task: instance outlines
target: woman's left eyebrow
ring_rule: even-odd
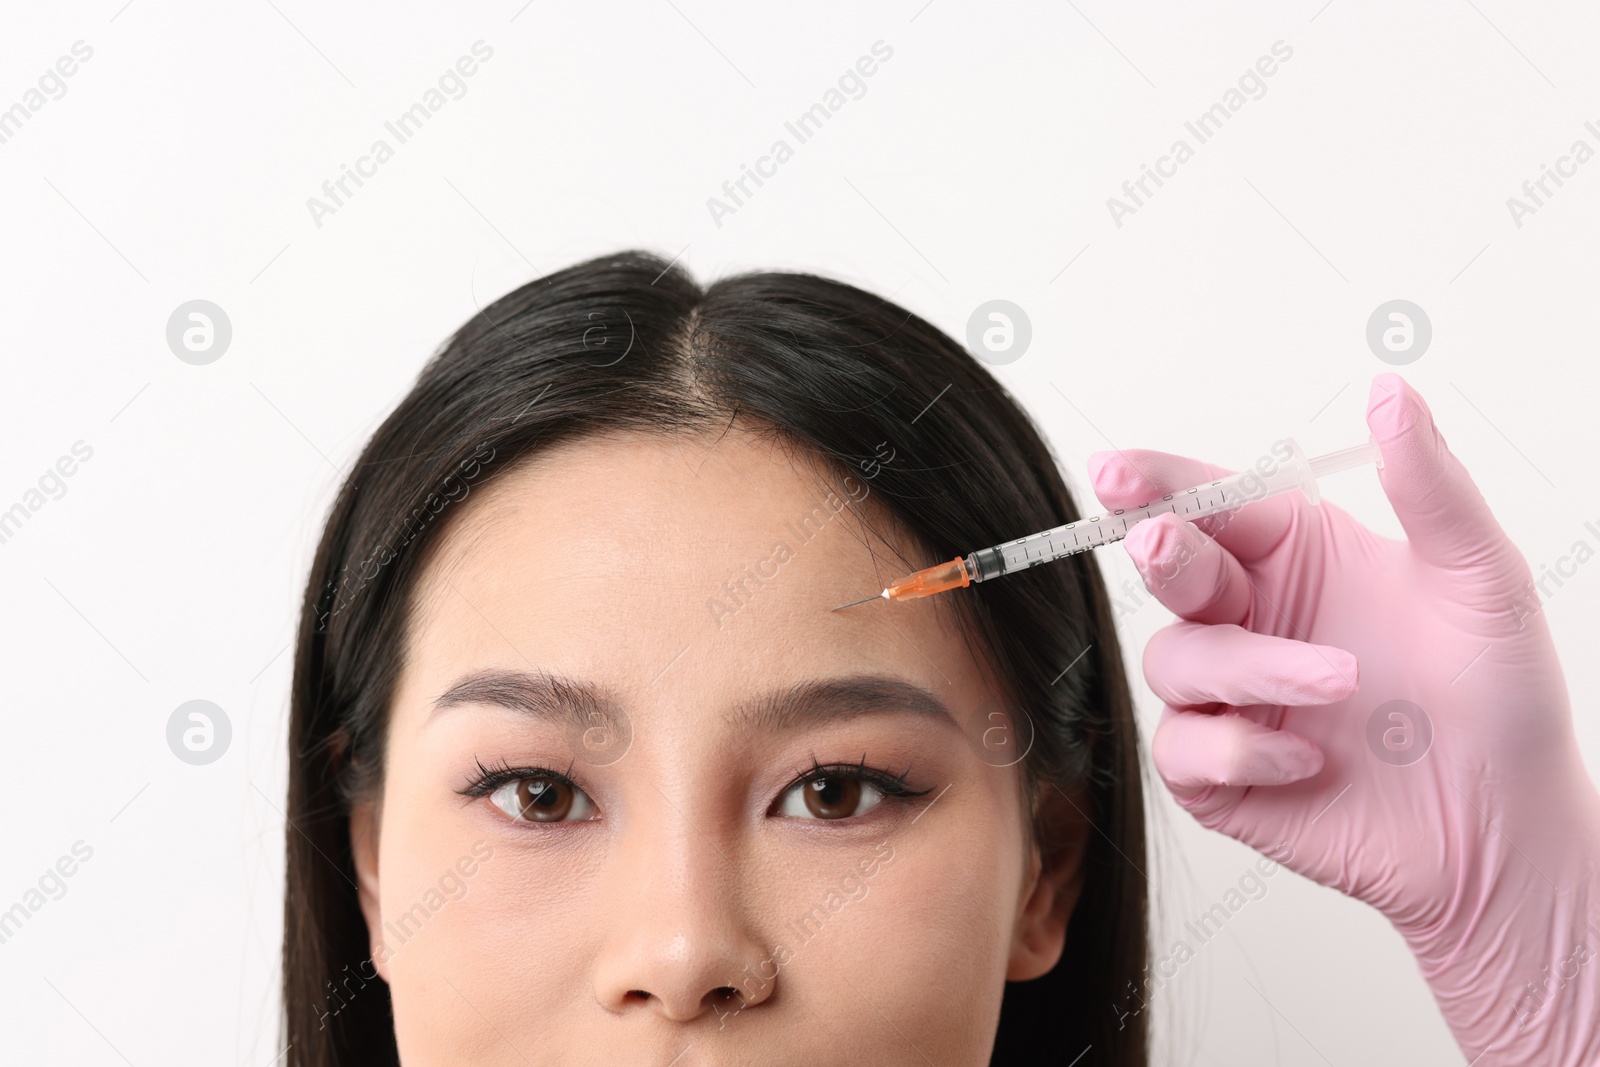
[[[947,703],[931,690],[903,679],[879,674],[861,674],[835,678],[813,679],[770,692],[736,706],[724,721],[740,731],[776,733],[817,726],[870,714],[907,713],[944,721],[958,730],[961,726]],[[626,718],[618,698],[604,687],[543,672],[493,669],[472,672],[461,677],[435,701],[428,722],[455,705],[474,704],[504,707],[556,725],[590,727],[604,722],[622,723]]]
[[[910,713],[944,721],[959,730],[960,724],[947,704],[932,691],[902,679],[876,673],[836,678],[811,680],[769,693],[736,709],[727,719],[737,729],[764,732],[782,732],[877,713]]]

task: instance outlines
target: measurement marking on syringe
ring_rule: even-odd
[[[974,581],[1097,548],[1130,535],[1132,526],[1167,512],[1189,521],[1233,510],[1253,502],[1298,488],[1314,500],[1317,477],[1375,461],[1380,468],[1383,461],[1373,438],[1367,444],[1307,459],[1292,440],[1285,441],[1293,463],[1271,472],[1245,472],[1186,489],[1174,491],[1131,507],[1086,517],[996,546],[998,560],[984,559],[983,568],[992,571],[985,576],[969,556],[968,567]],[[903,595],[896,593],[894,600],[928,594],[924,590]],[[942,584],[936,591],[954,587]],[[950,580],[941,573],[940,582]]]

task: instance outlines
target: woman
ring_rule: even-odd
[[[923,601],[829,611],[923,565],[1080,517],[1048,450],[1022,409],[957,345],[919,318],[858,289],[803,274],[747,274],[703,288],[655,256],[604,256],[521,287],[463,325],[373,437],[339,496],[313,564],[298,643],[293,696],[285,950],[288,1062],[306,1067],[356,1063],[1014,1063],[1145,1064],[1147,1015],[1128,1001],[1147,985],[1145,856],[1137,736],[1106,595],[1087,555]],[[1200,819],[1384,909],[1416,947],[1463,1045],[1490,1031],[1461,949],[1497,935],[1476,921],[1530,888],[1522,874],[1477,861],[1506,854],[1415,766],[1409,782],[1379,781],[1346,737],[1375,677],[1395,692],[1434,697],[1339,590],[1402,596],[1422,580],[1412,611],[1448,596],[1399,544],[1375,538],[1329,505],[1317,513],[1279,497],[1207,527],[1154,519],[1128,540],[1152,587],[1184,620],[1152,642],[1145,673],[1169,707],[1154,749],[1164,779]],[[1586,827],[1599,824],[1537,612],[1489,660],[1545,699],[1529,716],[1549,728],[1506,757],[1508,767],[1540,765],[1548,801]],[[1370,414],[1389,463],[1384,481],[1407,521],[1440,524],[1442,449],[1420,435],[1410,391]],[[1191,460],[1139,452],[1096,457],[1096,490],[1116,508],[1216,475]],[[1397,839],[1383,856],[1363,852],[1362,819],[1395,796],[1452,829],[1431,851],[1455,866],[1422,878]],[[1530,1047],[1576,1057],[1599,1040],[1569,1013]],[[1311,820],[1338,771],[1374,795],[1345,797],[1347,819]],[[1464,533],[1430,531],[1429,553],[1487,535],[1487,511]],[[1534,843],[1537,856],[1584,893],[1584,867]],[[1477,748],[1446,737],[1442,708],[1437,746],[1469,761]],[[1506,545],[1495,580],[1527,569]],[[1543,957],[1512,952],[1506,978]],[[1554,923],[1589,914],[1574,895]],[[1307,581],[1348,570],[1320,596]]]

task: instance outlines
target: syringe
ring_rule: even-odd
[[[1297,489],[1315,506],[1320,500],[1317,478],[1368,463],[1384,466],[1377,440],[1370,435],[1367,443],[1309,458],[1291,437],[1275,444],[1272,455],[1243,472],[1163,496],[1132,508],[1116,509],[971,553],[914,573],[892,583],[879,594],[832,609],[839,610],[881,598],[907,600],[962,587],[1119,541],[1140,521],[1170,512],[1192,521]]]

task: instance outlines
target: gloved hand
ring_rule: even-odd
[[[1421,397],[1396,374],[1379,374],[1371,386],[1367,419],[1384,455],[1381,484],[1407,535],[1405,542],[1378,537],[1333,504],[1312,505],[1295,492],[1193,523],[1169,514],[1136,524],[1124,542],[1154,595],[1180,618],[1150,639],[1143,660],[1146,681],[1165,705],[1152,745],[1155,766],[1175,797],[1201,823],[1284,861],[1289,868],[1377,907],[1407,940],[1458,1043],[1474,1066],[1595,1067],[1600,1057],[1600,799],[1577,750],[1566,686],[1528,565],[1505,535],[1463,466],[1449,451]],[[1147,450],[1096,453],[1088,459],[1093,488],[1105,508],[1129,507],[1233,472],[1195,460]]]

